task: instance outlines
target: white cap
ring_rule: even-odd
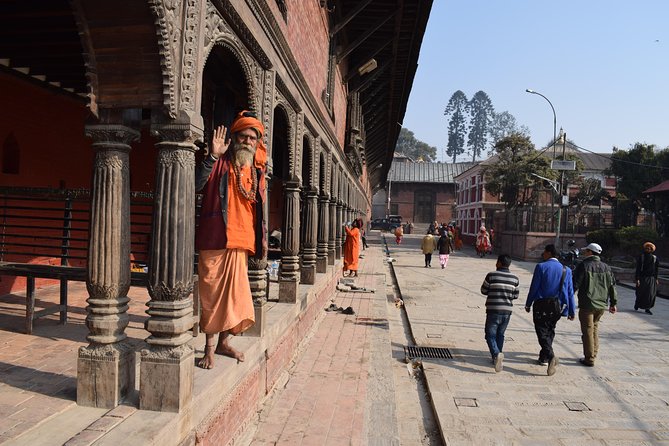
[[[602,250],[601,246],[599,244],[595,243],[591,243],[584,248],[583,248],[591,251],[596,254],[601,254]]]

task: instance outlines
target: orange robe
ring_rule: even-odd
[[[204,333],[211,334],[228,331],[232,334],[238,334],[253,326],[255,315],[248,276],[248,255],[255,252],[255,239],[254,224],[255,218],[254,205],[240,194],[237,188],[237,180],[233,169],[230,168],[228,182],[228,224],[226,228],[226,249],[200,250],[198,266],[201,307],[200,327]],[[252,186],[250,166],[240,170],[243,187],[248,191]]]
[[[356,227],[351,229],[345,226],[346,235],[346,239],[344,247],[344,263],[343,270],[346,271],[350,270],[353,271],[358,271],[358,263],[360,248],[360,230]]]

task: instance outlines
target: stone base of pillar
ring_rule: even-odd
[[[327,271],[328,258],[326,257],[318,257],[316,261],[316,272],[319,273],[326,273]]]
[[[167,412],[178,412],[191,402],[193,390],[194,360],[194,351],[188,344],[173,348],[166,347],[162,348],[153,346],[149,349],[144,349],[141,353],[140,376],[140,394],[139,409],[144,410]]]
[[[257,337],[261,337],[264,335],[266,323],[266,316],[265,305],[264,303],[259,305],[254,303],[255,324],[244,333],[245,336]]]
[[[333,250],[329,250],[328,253],[327,260],[328,258],[328,265],[335,265],[335,251]]]
[[[342,257],[342,250],[341,246],[337,246],[335,249],[335,258],[337,259],[341,259]]]
[[[133,391],[135,386],[135,352],[124,343],[119,343],[90,347],[81,347],[78,354],[77,375],[77,404],[81,406],[104,408],[115,408],[127,396],[128,392]]]
[[[295,280],[279,280],[279,302],[284,303],[293,303],[297,302],[297,297],[298,287],[299,281]]]
[[[300,279],[300,283],[305,284],[311,284],[311,285],[315,284],[316,274],[316,265],[310,265],[308,266],[302,266],[301,269]]]

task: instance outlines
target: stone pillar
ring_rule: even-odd
[[[103,124],[86,126],[85,135],[92,138],[95,155],[92,184],[88,262],[86,285],[89,294],[86,321],[89,345],[79,349],[77,368],[77,401],[78,405],[105,408],[115,408],[129,392],[134,390],[135,376],[135,354],[126,341],[125,329],[129,322],[127,293],[130,286],[130,195],[129,164],[130,142],[139,139],[139,132],[123,125]]]
[[[329,203],[329,218],[328,223],[329,227],[328,248],[328,265],[335,265],[336,231],[336,199],[332,198]]]
[[[318,237],[317,248],[317,256],[316,269],[318,273],[324,273],[327,271],[328,253],[329,211],[329,197],[327,193],[320,194],[319,201]]]
[[[305,191],[305,198],[304,213],[302,220],[304,238],[302,242],[303,249],[301,275],[301,283],[308,284],[314,284],[316,275],[317,249],[318,221],[318,190],[312,187],[308,187]]]
[[[292,178],[285,183],[284,192],[284,217],[281,247],[282,258],[281,263],[281,270],[279,278],[279,302],[295,303],[297,299],[297,292],[300,279],[299,252],[299,231],[300,227],[299,222],[300,217],[299,212],[300,201],[299,196],[300,187],[298,178]]]
[[[195,185],[194,176],[196,147],[193,143],[200,135],[199,129],[188,123],[155,124],[151,132],[158,138],[152,235],[151,240],[148,290],[151,298],[147,305],[149,318],[145,323],[145,328],[151,335],[146,339],[147,347],[141,351],[139,409],[172,412],[178,412],[189,403],[192,397],[194,366],[194,351],[187,343],[193,337],[189,331],[193,324],[193,303],[191,295],[193,287]]]
[[[342,233],[342,227],[344,222],[342,221],[343,209],[343,203],[340,199],[337,200],[335,221],[336,237],[335,235],[335,257],[337,260],[342,258],[342,244],[344,237]]]

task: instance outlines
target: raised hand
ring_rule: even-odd
[[[214,157],[218,158],[226,153],[229,147],[230,141],[229,139],[225,140],[226,136],[227,130],[225,126],[221,125],[215,129],[212,142],[212,148],[211,153]]]

